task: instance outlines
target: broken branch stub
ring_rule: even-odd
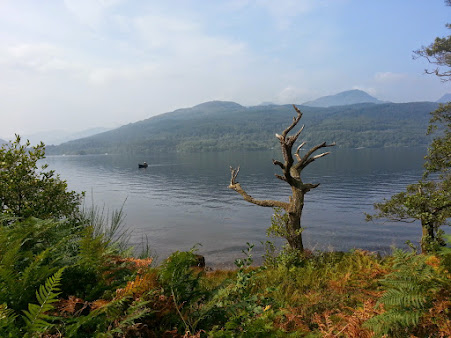
[[[328,144],[324,142],[313,147],[303,156],[299,155],[300,150],[307,142],[302,142],[295,150],[294,155],[298,162],[294,164],[292,147],[297,140],[304,128],[304,124],[293,136],[288,136],[289,132],[293,130],[299,122],[302,116],[302,112],[297,107],[292,105],[297,113],[288,127],[283,130],[282,134],[275,133],[276,138],[279,140],[283,157],[283,161],[273,160],[273,164],[280,167],[283,175],[275,174],[277,178],[288,183],[291,186],[292,194],[289,198],[289,202],[285,202],[274,200],[258,200],[249,195],[241,186],[237,179],[240,167],[235,168],[230,167],[231,175],[229,188],[236,191],[243,197],[245,201],[261,206],[268,207],[279,207],[285,210],[288,215],[288,220],[285,226],[286,238],[290,246],[295,250],[303,251],[302,236],[301,217],[304,204],[304,195],[309,191],[319,186],[319,183],[315,184],[302,182],[301,175],[302,170],[309,164],[314,161],[329,154],[331,152],[324,152],[317,155],[313,155],[316,151],[322,148],[334,146],[335,143]]]

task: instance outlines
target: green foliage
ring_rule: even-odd
[[[422,48],[414,52],[418,57],[423,57],[427,59],[429,63],[437,66],[434,70],[430,71],[428,70],[424,71],[429,74],[434,74],[442,79],[442,81],[449,81],[451,78],[451,34],[446,37],[436,37],[435,41],[426,47],[423,46]],[[451,2],[449,0],[445,0],[446,5],[451,6]],[[446,27],[451,30],[451,24],[447,24]]]
[[[82,196],[72,191],[67,191],[67,186],[66,182],[62,180],[52,171],[45,171],[46,165],[41,166],[39,173],[37,162],[45,157],[45,147],[43,143],[33,147],[29,148],[30,142],[21,145],[21,137],[17,135],[15,141],[4,145],[0,149],[0,192],[0,211],[4,214],[11,216],[26,218],[31,216],[39,218],[55,218],[70,217],[74,215],[77,210]]]
[[[431,173],[439,173],[439,176],[429,180],[420,180],[418,183],[407,186],[406,191],[393,195],[389,200],[373,205],[378,212],[373,215],[367,215],[367,220],[379,218],[384,218],[397,221],[410,222],[416,220],[420,221],[423,231],[421,242],[422,252],[432,251],[437,250],[439,246],[443,245],[442,232],[439,227],[446,224],[450,225],[449,220],[451,216],[451,174],[450,170],[451,162],[451,104],[441,105],[437,110],[433,112],[428,131],[429,134],[439,131],[439,136],[435,137],[430,146],[426,158],[424,179],[427,179]]]
[[[94,235],[93,226],[82,226],[74,229],[71,222],[65,222],[53,220],[40,220],[32,217],[22,221],[14,219],[8,219],[0,229],[0,304],[4,304],[2,308],[3,318],[0,325],[0,336],[5,332],[15,332],[21,328],[27,332],[43,331],[50,322],[45,315],[50,305],[56,298],[56,287],[62,289],[57,293],[64,296],[74,295],[90,297],[94,301],[96,297],[114,294],[116,289],[122,286],[135,277],[134,270],[127,269],[126,262],[120,259],[121,252],[113,240],[104,240],[105,235]],[[119,317],[125,321],[123,327],[137,313],[126,306]],[[15,314],[25,311],[26,317],[20,317],[16,320],[9,315],[13,310]],[[98,321],[112,320],[112,316],[96,317]],[[34,304],[35,296],[38,300],[38,305]],[[1,216],[0,221],[5,217]]]
[[[244,259],[236,260],[237,271],[208,273],[196,267],[195,248],[187,252],[176,252],[167,259],[159,269],[150,269],[146,263],[126,256],[128,236],[122,227],[122,210],[106,215],[103,209],[92,207],[70,219],[70,214],[63,215],[64,221],[53,219],[42,220],[31,217],[22,220],[5,211],[0,218],[0,337],[34,336],[97,337],[121,337],[183,335],[221,337],[298,336],[370,336],[371,332],[361,324],[372,316],[367,325],[380,335],[385,333],[402,336],[410,333],[418,336],[451,334],[447,328],[449,321],[451,254],[448,247],[437,247],[439,258],[395,252],[395,257],[382,259],[376,255],[359,250],[349,253],[336,252],[299,254],[286,248],[277,254],[274,246],[268,241],[267,264],[258,268],[252,267],[252,245],[248,244]],[[422,182],[401,196],[405,207],[396,212],[423,218],[427,224],[438,224],[436,210],[445,202],[446,183],[443,166],[439,169],[441,181],[436,182]],[[283,237],[287,216],[276,210],[269,234]],[[374,308],[382,287],[385,292]],[[420,213],[424,204],[432,208]],[[420,187],[422,193],[414,198]]]
[[[424,175],[424,179],[428,178],[431,173],[439,173],[439,177],[408,186],[405,192],[397,193],[390,199],[374,205],[378,212],[374,215],[367,215],[367,220],[378,218],[386,218],[399,221],[412,221],[417,220],[421,221],[423,233],[421,241],[422,252],[437,250],[439,246],[444,244],[441,237],[442,233],[439,229],[441,225],[446,224],[451,215],[451,175],[450,171],[451,165],[451,104],[441,105],[433,112],[430,120],[427,134],[432,134],[438,131],[438,135],[433,140],[429,147],[425,165],[426,171]],[[449,70],[451,66],[451,36],[444,38],[436,38],[435,42],[428,47],[423,47],[415,52],[418,56],[427,58],[429,62],[438,66],[433,72],[425,71],[434,74],[446,81],[450,79],[451,74]],[[448,69],[444,71],[438,67],[444,67]],[[447,27],[451,28],[448,23]]]
[[[66,328],[66,337],[121,337],[126,336],[127,331],[133,327],[136,321],[147,315],[151,311],[146,305],[150,302],[140,299],[133,299],[130,295],[113,300],[102,306],[96,309],[91,311],[88,315],[74,318],[74,323],[70,325]]]
[[[406,191],[393,195],[390,199],[380,203],[373,205],[378,212],[373,215],[367,215],[367,221],[378,218],[382,218],[409,223],[415,220],[419,220],[423,229],[423,236],[421,240],[421,244],[423,252],[434,250],[439,246],[444,244],[439,228],[441,225],[448,224],[448,220],[451,215],[451,189],[450,181],[429,181],[425,182],[421,181],[418,183],[407,186]]]
[[[161,283],[165,289],[166,295],[174,295],[174,300],[177,304],[188,303],[196,300],[200,296],[199,289],[199,284],[202,271],[194,271],[193,267],[196,266],[197,260],[194,251],[197,249],[193,248],[191,251],[183,252],[178,251],[172,254],[162,265],[159,272],[159,276]]]
[[[445,105],[442,105],[436,110],[432,112],[432,116],[428,130],[428,134],[438,133],[438,137],[435,137],[428,149],[428,153],[426,157],[426,168],[428,173],[435,172],[439,172],[446,177],[447,174],[449,180],[449,173],[451,166],[451,102]]]
[[[216,102],[204,107],[199,106],[153,117],[149,119],[131,124],[109,132],[65,143],[59,146],[46,148],[49,154],[78,154],[82,151],[92,154],[115,153],[129,153],[190,152],[228,151],[237,149],[248,150],[272,149],[279,144],[274,134],[284,129],[286,122],[292,119],[292,105],[243,107],[233,103]],[[304,123],[310,127],[303,134],[303,139],[309,143],[319,143],[326,139],[332,139],[341,147],[347,148],[368,147],[387,147],[426,146],[431,139],[423,133],[427,126],[430,112],[438,108],[436,103],[415,102],[399,104],[390,103],[382,104],[361,104],[324,108],[302,107]]]
[[[64,296],[74,295],[91,300],[101,297],[103,293],[127,281],[131,277],[128,270],[124,268],[125,264],[117,262],[115,258],[129,254],[132,249],[128,244],[129,235],[127,231],[123,229],[124,218],[123,209],[113,211],[110,216],[106,214],[105,210],[94,206],[90,208],[83,208],[79,216],[79,221],[82,225],[78,238],[77,247],[72,264],[65,272]],[[79,281],[79,283],[74,283],[66,282],[74,279]],[[116,268],[113,273],[111,267],[113,266]]]
[[[417,255],[413,252],[407,253],[397,250],[394,255],[394,271],[383,279],[381,281],[386,290],[383,296],[379,299],[378,303],[384,306],[385,312],[368,320],[366,325],[374,330],[377,336],[387,334],[392,337],[403,337],[409,334],[416,334],[421,333],[421,328],[418,326],[422,317],[431,309],[439,291],[443,289],[448,289],[451,285],[449,281],[439,270],[428,264],[428,259],[432,256]]]
[[[197,264],[197,259],[195,253],[197,247],[193,247],[190,251],[184,252],[177,251],[170,256],[166,260],[162,265],[159,272],[159,279],[163,288],[163,292],[173,300],[178,318],[182,321],[184,330],[188,332],[195,332],[198,324],[203,318],[203,314],[200,311],[200,306],[207,296],[206,290],[202,290],[200,282],[201,278],[204,274],[203,270],[195,270],[194,268]]]
[[[255,279],[258,274],[265,270],[265,268],[253,269],[250,267],[253,262],[252,254],[253,245],[247,243],[248,247],[246,251],[243,251],[245,258],[236,260],[235,265],[239,268],[235,278],[216,290],[210,301],[206,306],[211,312],[215,311],[221,313],[220,319],[208,334],[214,337],[247,337],[279,335],[283,332],[274,326],[274,318],[281,313],[271,308],[273,304],[273,300],[255,291]]]
[[[72,241],[75,235],[70,233],[64,223],[51,220],[45,221],[31,218],[21,222],[14,222],[0,228],[0,303],[6,303],[8,307],[16,311],[21,311],[34,299],[34,290],[61,267],[70,263],[70,259],[67,255],[71,252]]]
[[[15,321],[18,316],[17,315],[13,310],[8,308],[6,304],[0,304],[0,336],[5,337],[13,337],[19,334],[18,330],[15,326]]]
[[[61,268],[52,276],[47,279],[45,284],[39,286],[39,291],[36,291],[36,297],[38,301],[38,304],[28,303],[28,310],[24,310],[25,317],[24,318],[27,328],[28,334],[44,332],[47,329],[53,325],[46,321],[50,318],[46,313],[47,312],[53,310],[54,306],[51,304],[57,301],[57,297],[59,294],[62,275],[64,268]]]
[[[85,207],[82,208],[80,217],[81,219],[81,223],[89,225],[92,229],[92,233],[91,236],[95,238],[101,238],[104,243],[104,246],[114,247],[121,251],[124,251],[130,248],[129,242],[130,236],[130,232],[125,227],[125,215],[123,209],[126,201],[125,200],[120,209],[114,210],[109,213],[105,211],[105,207],[100,208],[93,203],[89,208]]]
[[[275,237],[286,238],[290,235],[287,229],[288,219],[288,214],[281,208],[274,208],[274,213],[271,217],[271,226],[267,229],[266,233],[268,237]]]

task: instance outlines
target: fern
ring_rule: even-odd
[[[0,235],[0,303],[7,303],[8,307],[19,313],[35,300],[35,291],[40,285],[44,283],[48,276],[52,275],[63,265],[61,260],[66,258],[65,249],[68,241],[72,240],[74,236],[66,236],[62,239],[56,240],[49,240],[49,237],[55,237],[56,231],[61,233],[58,222],[33,219],[28,219],[27,221],[11,223],[9,226],[1,228]]]
[[[17,317],[17,316],[12,309],[8,309],[7,305],[5,304],[0,304],[0,333],[4,332],[5,331],[9,331],[13,326],[14,322]]]
[[[25,315],[23,318],[26,324],[29,333],[43,332],[46,329],[53,325],[46,321],[49,317],[46,313],[54,308],[52,303],[56,302],[60,291],[59,287],[61,282],[62,274],[65,268],[61,268],[52,276],[47,279],[44,285],[40,285],[39,291],[36,291],[36,297],[38,301],[38,304],[34,304],[30,303],[28,306],[28,310],[23,311]]]
[[[423,316],[431,306],[437,292],[444,287],[444,281],[436,270],[431,266],[427,264],[428,256],[414,254],[398,251],[393,254],[395,259],[393,267],[397,269],[381,281],[387,290],[379,300],[377,305],[383,305],[386,311],[379,315],[372,318],[366,322],[366,326],[372,329],[377,335],[404,336],[409,332],[415,332]]]
[[[88,315],[74,318],[74,323],[66,327],[66,337],[76,337],[79,331],[84,327],[89,327],[96,332],[96,337],[118,337],[119,333],[121,337],[126,330],[134,325],[136,320],[140,319],[151,311],[146,305],[150,302],[148,301],[143,301],[139,299],[132,301],[131,296],[126,296],[106,303],[102,306],[91,311]]]
[[[133,302],[127,309],[124,318],[122,318],[115,328],[109,333],[114,334],[119,334],[124,335],[126,330],[131,327],[135,324],[136,320],[140,319],[150,312],[150,309],[145,306],[150,302],[146,301],[142,301],[138,299]]]
[[[8,301],[11,296],[11,292],[10,288],[16,283],[15,278],[15,274],[14,268],[21,246],[21,241],[17,241],[15,242],[9,243],[9,250],[5,250],[5,252],[1,252],[0,265],[0,287],[2,291],[0,293],[0,302]],[[7,246],[6,243],[1,243],[2,247],[3,245]]]

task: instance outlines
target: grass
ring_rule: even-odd
[[[59,222],[36,220],[16,221],[0,228],[0,336],[33,336],[22,316],[30,304],[37,304],[35,295],[57,271],[62,271],[58,295],[48,294],[56,299],[51,310],[39,314],[43,321],[39,329],[43,337],[156,337],[160,336],[189,337],[257,337],[261,336],[332,337],[424,336],[425,332],[430,336],[442,337],[451,336],[451,250],[447,249],[435,255],[420,255],[396,252],[392,256],[381,257],[368,251],[356,250],[349,252],[307,252],[303,255],[283,251],[259,267],[252,266],[251,245],[245,258],[236,261],[237,269],[206,271],[194,266],[196,261],[194,250],[175,253],[156,268],[151,257],[132,257],[129,250],[123,250],[117,240],[123,238],[104,228],[105,224],[119,224],[120,217],[97,217],[93,211],[87,222],[75,230]],[[403,289],[416,291],[411,301],[390,296],[406,293]],[[418,312],[413,322],[407,313]],[[64,240],[58,239],[61,232],[65,234]]]

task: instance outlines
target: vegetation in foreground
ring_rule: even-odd
[[[153,337],[168,336],[203,337],[247,337],[270,336],[317,337],[329,336],[356,337],[388,336],[447,337],[451,335],[451,249],[445,248],[433,255],[395,251],[392,256],[382,258],[372,253],[360,250],[347,253],[336,252],[324,253],[298,252],[287,249],[275,256],[268,250],[264,266],[252,268],[251,245],[246,252],[245,258],[236,260],[237,269],[232,271],[205,271],[194,266],[197,262],[194,251],[173,253],[160,267],[152,267],[152,258],[134,258],[119,249],[118,243],[108,238],[105,233],[95,235],[92,226],[84,226],[73,231],[60,222],[45,220],[29,219],[25,221],[9,221],[0,228],[0,337]]]
[[[236,260],[237,270],[207,272],[195,266],[198,261],[194,249],[188,252],[175,252],[159,267],[152,266],[152,260],[146,252],[139,258],[132,257],[127,247],[127,233],[121,230],[122,213],[116,211],[110,218],[97,209],[80,210],[80,195],[67,191],[67,184],[44,167],[38,172],[37,161],[44,157],[44,145],[29,149],[20,145],[20,137],[0,150],[0,337],[275,337],[279,336],[312,337],[451,337],[451,247],[445,246],[440,228],[450,217],[450,201],[451,107],[448,103],[434,112],[429,131],[442,128],[429,149],[424,180],[376,206],[378,213],[372,217],[420,220],[423,231],[420,254],[396,250],[391,256],[383,257],[365,251],[312,253],[289,245],[276,255],[273,245],[268,241],[264,264],[259,268],[252,267],[252,245],[249,245],[244,258]],[[449,38],[437,39],[432,45],[417,52],[438,66],[451,67]],[[267,233],[286,238],[287,215],[279,208]],[[438,68],[431,72],[446,80],[450,79],[450,71]]]
[[[68,191],[65,182],[44,167],[38,168],[37,161],[44,156],[43,147],[29,149],[21,146],[19,136],[16,141],[1,148],[0,169],[2,181],[0,227],[0,337],[203,337],[244,337],[275,336],[312,337],[335,336],[351,337],[392,336],[430,336],[445,337],[451,335],[451,272],[451,249],[438,245],[433,253],[418,254],[397,251],[391,256],[382,258],[372,253],[359,250],[347,253],[336,252],[326,253],[295,250],[288,246],[278,254],[268,241],[265,262],[260,268],[252,267],[251,244],[245,253],[245,257],[236,261],[237,269],[230,271],[206,271],[197,267],[195,251],[175,252],[160,267],[155,267],[147,252],[137,259],[127,247],[127,233],[121,229],[122,215],[120,211],[107,217],[100,208],[80,209],[80,195]],[[281,236],[285,215],[276,210],[269,233]]]

